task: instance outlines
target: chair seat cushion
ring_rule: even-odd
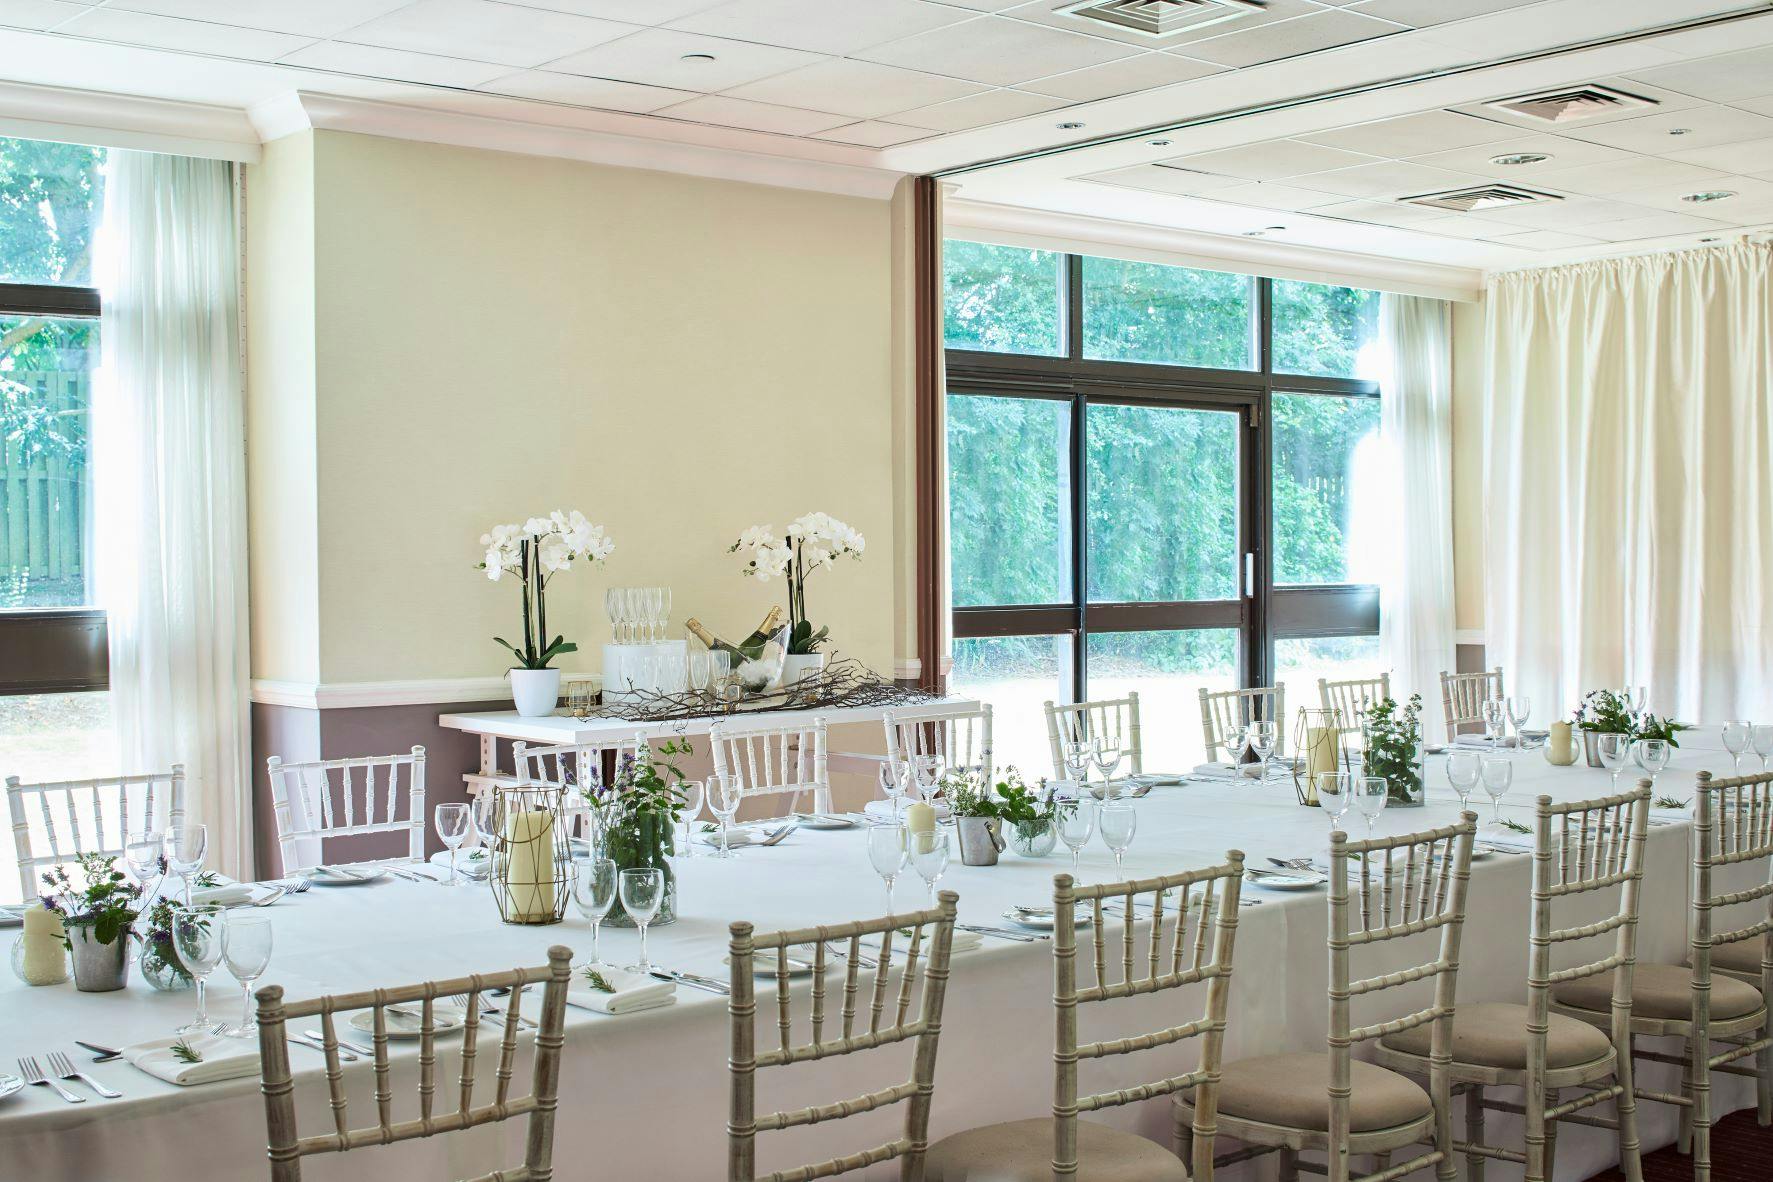
[[[1714,968],[1755,977],[1761,975],[1762,939],[1755,938],[1712,947],[1711,963]]]
[[[1268,1056],[1230,1062],[1223,1067],[1217,1105],[1220,1115],[1307,1130],[1328,1131],[1329,1055],[1304,1053]],[[1431,1115],[1433,1106],[1427,1092],[1406,1076],[1357,1059],[1351,1065],[1350,1130],[1364,1132],[1395,1127]]]
[[[1687,966],[1639,963],[1633,971],[1633,1017],[1663,1020],[1689,1020],[1692,1014],[1691,969]],[[1730,1019],[1755,1013],[1763,1005],[1759,991],[1743,981],[1714,975],[1711,984],[1711,1018]],[[1613,978],[1608,972],[1556,985],[1552,996],[1562,1005],[1603,1014],[1610,1010]]]
[[[948,1136],[931,1147],[926,1158],[925,1182],[1051,1182],[1055,1119],[1048,1117],[989,1125]],[[1077,1120],[1078,1182],[1188,1182],[1188,1173],[1182,1162],[1166,1149],[1143,1137],[1083,1119]]]
[[[1506,1069],[1526,1070],[1529,1045],[1527,1006],[1513,1003],[1462,1003],[1457,1006],[1453,1023],[1452,1059],[1455,1063]],[[1547,1067],[1560,1068],[1593,1062],[1608,1056],[1612,1046],[1606,1034],[1586,1021],[1552,1013],[1549,1017],[1547,1041]],[[1386,1048],[1426,1059],[1430,1055],[1433,1024],[1425,1024],[1397,1034],[1385,1036],[1380,1042]]]

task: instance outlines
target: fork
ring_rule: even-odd
[[[56,1091],[69,1104],[85,1103],[85,1098],[72,1093],[53,1080],[48,1079],[34,1057],[25,1057],[18,1060],[21,1075],[27,1084],[47,1086]]]
[[[480,1014],[496,1017],[503,1022],[508,1021],[509,1016],[506,1011],[482,999],[480,1005]],[[539,1024],[533,1020],[526,1017],[519,1016],[517,1020],[520,1029],[527,1028],[539,1028]],[[451,1001],[465,1010],[468,1005],[468,996],[464,994],[452,995]]]
[[[122,1094],[101,1084],[90,1076],[76,1069],[70,1058],[63,1052],[51,1052],[46,1056],[50,1074],[63,1080],[80,1080],[102,1097],[110,1099],[121,1098]]]
[[[762,846],[772,846],[779,843],[798,827],[798,821],[791,821],[772,833],[758,844]]]
[[[832,942],[826,941],[825,946],[828,954],[844,960],[850,959],[846,949],[837,946]],[[854,958],[858,966],[862,968],[872,969],[878,967],[878,961],[858,952]]]

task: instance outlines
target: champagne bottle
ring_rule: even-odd
[[[684,627],[711,651],[725,651],[732,657],[735,666],[741,662],[761,656],[765,644],[779,628],[782,608],[778,605],[771,609],[757,629],[737,646],[713,636],[696,618],[687,619]]]

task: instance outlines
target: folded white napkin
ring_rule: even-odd
[[[487,875],[491,862],[491,854],[485,849],[478,846],[473,849],[463,849],[458,851],[456,857],[456,869],[460,876],[477,879],[484,879]],[[445,850],[432,855],[429,859],[431,865],[439,867],[447,873],[450,861],[449,851]]]
[[[1505,849],[1514,849],[1530,851],[1535,848],[1535,839],[1532,833],[1520,833],[1504,828],[1496,828],[1485,825],[1481,827],[1481,835],[1477,840],[1494,847]]]
[[[1230,764],[1221,762],[1211,762],[1197,765],[1190,775],[1212,778],[1230,779],[1235,778],[1241,773],[1241,769]],[[1244,765],[1253,770],[1248,773],[1252,775],[1259,774],[1260,764]]]
[[[1481,734],[1459,734],[1454,740],[1455,745],[1483,748],[1498,746],[1510,749],[1516,745],[1516,739],[1512,737],[1505,737],[1498,740],[1494,743],[1486,736]]]
[[[952,933],[951,952],[957,953],[980,947],[984,939],[979,933],[957,929]],[[896,959],[903,954],[908,945],[909,929],[901,929],[894,935],[893,950]],[[863,936],[860,941],[862,946],[877,952],[882,938],[879,933]],[[847,948],[848,939],[832,940],[833,947],[842,950]],[[926,930],[925,937],[926,942],[920,952],[920,957],[928,946],[927,942],[933,933]]]
[[[226,883],[212,887],[195,889],[192,892],[192,902],[199,904],[212,904],[224,906],[233,906],[251,901],[257,894],[256,888],[251,883]]]
[[[868,817],[878,820],[891,821],[895,816],[894,803],[890,800],[873,800],[866,803],[863,810]],[[947,820],[950,815],[950,809],[946,800],[936,800],[932,806],[938,820]],[[911,801],[907,800],[900,807],[900,815],[902,816],[904,808],[909,807]]]
[[[617,1015],[675,1004],[675,984],[615,966],[600,963],[575,967],[568,993],[568,1004],[606,1014]],[[606,991],[590,979],[588,971],[596,971],[604,985],[613,986],[613,991]]]
[[[743,826],[731,826],[727,834],[727,847],[735,850],[764,842],[773,830],[755,829]],[[712,831],[696,833],[696,843],[718,849],[722,844],[721,834],[717,825]]]
[[[200,1056],[199,1062],[187,1063],[176,1057],[170,1049],[182,1039],[172,1037],[149,1041],[122,1048],[120,1053],[124,1059],[140,1069],[162,1080],[182,1087],[256,1075],[259,1071],[259,1045],[257,1039],[237,1039],[207,1034],[184,1036],[183,1042]]]

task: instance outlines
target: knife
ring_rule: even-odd
[[[79,1040],[74,1040],[75,1044],[98,1055],[94,1062],[105,1062],[114,1060],[121,1057],[121,1052],[115,1049]]]
[[[649,974],[656,979],[677,983],[723,996],[730,996],[730,991],[727,986],[717,981],[687,973],[654,967]]]

